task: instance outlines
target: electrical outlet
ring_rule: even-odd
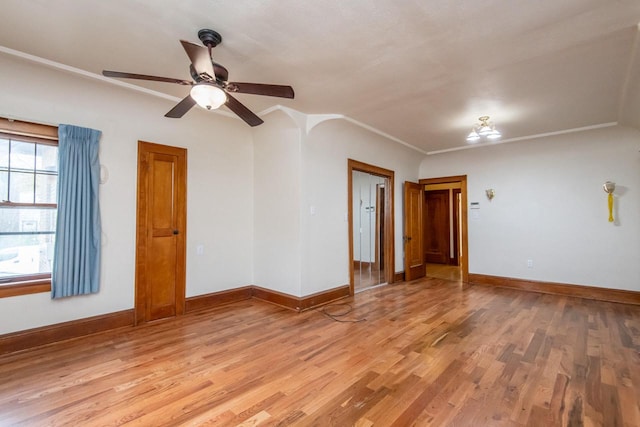
[[[533,268],[533,261],[532,259],[528,259],[527,262],[527,268]]]

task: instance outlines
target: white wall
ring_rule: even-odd
[[[402,182],[407,179],[416,181],[421,157],[412,150],[343,120],[331,121],[320,124],[306,136],[297,122],[278,110],[265,117],[265,123],[254,130],[255,157],[254,192],[255,197],[254,240],[255,258],[254,284],[296,296],[304,296],[349,284],[348,224],[346,216],[348,211],[348,168],[347,159],[351,158],[396,171],[396,271],[402,270]]]
[[[623,82],[623,90],[621,94],[621,102],[619,108],[619,123],[623,125],[630,126],[640,130],[640,44],[636,43],[634,45],[635,51],[631,57],[633,61],[629,64],[629,68],[627,74],[627,80]],[[636,36],[636,41],[640,40],[640,27],[639,25]]]
[[[640,132],[634,129],[618,126],[603,129],[436,155],[425,158],[420,167],[420,178],[467,174],[468,178],[468,202],[480,202],[479,219],[474,221],[469,214],[469,272],[473,273],[620,289],[640,290],[640,160]],[[608,223],[607,196],[601,185],[608,180],[616,182],[614,223]],[[484,194],[487,188],[495,188],[496,196],[490,203]],[[527,259],[533,260],[533,268],[527,268]]]
[[[395,271],[403,271],[402,222],[402,187],[404,180],[450,175],[468,174],[469,201],[481,201],[480,220],[469,220],[469,272],[640,291],[640,197],[637,187],[640,182],[640,131],[618,127],[425,157],[410,149],[341,119],[322,122],[306,135],[282,112],[267,115],[264,125],[251,131],[243,122],[195,109],[179,120],[166,119],[162,115],[173,106],[171,102],[1,55],[0,92],[0,116],[53,124],[68,123],[102,130],[101,161],[109,170],[109,179],[100,189],[104,241],[100,294],[52,301],[47,293],[0,299],[0,334],[133,308],[134,284],[137,140],[188,148],[187,297],[254,284],[300,297],[344,285],[349,282],[347,163],[349,158],[395,171]],[[606,195],[600,188],[605,180],[616,181],[616,224],[607,223]],[[496,188],[496,197],[490,204],[484,195],[485,188]],[[198,244],[204,247],[204,255],[195,254]],[[527,258],[535,261],[532,270],[526,267]]]
[[[322,123],[312,129],[302,144],[302,205],[301,209],[302,261],[302,296],[349,284],[348,224],[346,216],[348,211],[348,158],[395,171],[394,201],[395,221],[395,271],[403,271],[402,218],[403,184],[404,180],[417,181],[420,162],[424,155],[344,120],[331,120]],[[310,214],[310,206],[315,206],[315,215]]]
[[[0,77],[0,116],[51,124],[67,123],[102,130],[100,158],[109,171],[109,180],[100,187],[103,239],[101,289],[98,294],[52,301],[48,292],[0,299],[0,334],[128,309],[134,306],[136,185],[137,175],[137,140],[188,148],[187,297],[253,284],[297,296],[302,296],[348,284],[347,159],[351,158],[396,171],[396,271],[402,270],[402,182],[406,179],[417,180],[420,156],[412,150],[344,121],[323,122],[306,137],[296,123],[282,112],[270,113],[261,127],[251,130],[241,121],[195,109],[179,120],[163,118],[164,114],[173,106],[172,102],[124,89],[102,82],[2,55],[2,73]],[[205,252],[198,256],[195,249],[201,245]],[[316,207],[316,215],[311,217],[309,207]]]
[[[254,129],[255,146],[254,185],[254,231],[255,251],[254,284],[259,286],[293,295],[300,296],[301,289],[300,260],[300,204],[301,132],[291,119],[282,112],[276,112],[268,116],[263,124]]]
[[[100,193],[103,239],[101,289],[98,294],[52,301],[48,293],[0,298],[0,334],[133,308],[134,295],[135,230],[137,163],[137,141],[141,140],[188,148],[187,296],[192,296],[251,284],[253,264],[253,148],[250,130],[243,122],[202,111],[191,111],[179,121],[162,117],[172,106],[172,102],[119,88],[115,86],[36,65],[1,54],[0,59],[0,116],[52,124],[66,123],[103,130],[100,145],[100,160],[109,169],[109,181],[100,186]],[[197,244],[204,245],[204,255],[194,255]]]

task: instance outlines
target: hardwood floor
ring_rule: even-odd
[[[426,277],[436,278],[455,281],[460,281],[462,276],[461,269],[459,266],[448,265],[444,264],[427,263],[426,268]]]
[[[0,357],[0,425],[61,426],[141,425],[146,426],[182,425],[347,426],[527,426],[581,425],[640,426],[640,307],[479,286],[467,287],[437,278],[374,288],[346,300],[354,310],[340,319],[362,320],[354,323],[333,321],[318,309],[298,314],[257,300],[248,300],[152,324],[105,333]],[[346,306],[335,305],[325,308],[330,313],[345,312]]]
[[[368,288],[379,285],[386,282],[385,277],[385,271],[378,269],[370,263],[361,263],[354,260],[354,288],[355,292],[359,292]]]

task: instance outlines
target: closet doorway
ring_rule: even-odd
[[[351,294],[376,286],[393,282],[394,274],[393,185],[393,171],[349,159],[349,243],[350,265],[350,282]]]

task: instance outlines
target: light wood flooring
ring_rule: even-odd
[[[431,426],[640,426],[640,307],[478,286],[468,287],[440,279],[426,279],[371,289],[346,300],[354,309],[344,317],[355,322],[336,322],[317,309],[299,314],[256,300],[249,300],[135,328],[128,328],[0,357],[0,425],[52,426],[101,426],[106,425],[183,426],[289,426]],[[325,308],[328,313],[339,314],[348,307],[335,305]]]
[[[451,265],[444,264],[440,264],[426,263],[426,275],[427,277],[443,279],[455,281],[460,281],[462,276],[460,267]]]
[[[360,263],[354,260],[354,291],[359,292],[365,289],[385,283],[386,283],[384,269],[381,270],[375,267],[375,265],[368,263]]]

